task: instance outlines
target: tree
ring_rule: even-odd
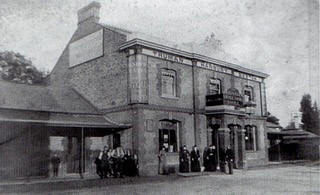
[[[301,119],[302,124],[302,128],[307,131],[314,133],[319,134],[319,127],[320,121],[319,116],[319,112],[316,101],[312,107],[312,102],[311,97],[309,94],[304,94],[300,103],[300,110],[302,113],[302,121]]]
[[[276,116],[272,115],[269,111],[267,114],[267,122],[268,122],[279,125],[279,120]]]
[[[319,111],[316,101],[315,101],[312,108],[313,112],[312,118],[313,122],[312,132],[318,135],[320,135],[320,131],[319,133],[320,127],[320,120]]]
[[[34,65],[33,66],[31,61],[27,59],[22,55],[21,54],[10,51],[3,51],[5,52],[0,52],[0,75],[3,80],[12,81],[12,82],[30,84],[34,84],[41,83],[46,74],[47,73],[39,71]]]

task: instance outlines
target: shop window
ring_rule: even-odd
[[[209,90],[209,94],[213,95],[216,94],[220,94],[221,92],[221,81],[218,79],[210,79]]]
[[[165,147],[165,151],[168,152],[177,152],[177,141],[178,143],[177,136],[177,123],[169,121],[160,121],[159,138],[159,149],[160,151],[162,147]]]
[[[244,90],[244,101],[247,102],[252,102],[254,101],[253,92],[253,87],[249,86],[246,86]]]
[[[162,95],[164,96],[175,97],[176,95],[176,72],[174,70],[162,69],[161,72],[161,81]]]
[[[257,143],[258,135],[257,128],[254,126],[246,126],[245,129],[245,149],[249,151],[257,151],[258,149],[258,141]]]

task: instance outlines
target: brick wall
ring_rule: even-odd
[[[127,104],[127,60],[125,54],[118,51],[118,47],[124,42],[126,41],[126,36],[117,32],[104,28],[104,45],[103,43],[104,52],[103,56],[73,67],[69,68],[69,56],[68,43],[67,45],[50,75],[51,88],[62,89],[66,84],[71,86],[86,99],[97,108],[103,109]],[[102,26],[94,23],[85,23],[80,25],[72,37],[70,43],[80,39],[89,34],[102,29]]]
[[[177,63],[170,62],[163,60],[157,59],[152,57],[148,57],[148,66],[149,88],[149,104],[165,106],[191,109],[193,108],[192,89],[192,67],[188,66]],[[177,98],[169,98],[161,97],[161,69],[163,68],[170,69],[175,71],[177,76]]]

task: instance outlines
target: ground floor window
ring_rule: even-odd
[[[168,152],[176,152],[178,151],[177,147],[178,143],[177,136],[177,124],[176,122],[168,121],[160,121],[159,138],[159,149],[160,151],[162,147],[165,147],[165,151]]]
[[[249,125],[245,127],[245,149],[249,151],[257,151],[258,149],[258,143],[257,138],[258,140],[258,135],[257,128],[255,126],[251,126]]]

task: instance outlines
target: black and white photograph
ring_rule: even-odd
[[[0,194],[83,194],[152,195],[271,194],[320,194],[320,77],[319,0],[0,0]]]

